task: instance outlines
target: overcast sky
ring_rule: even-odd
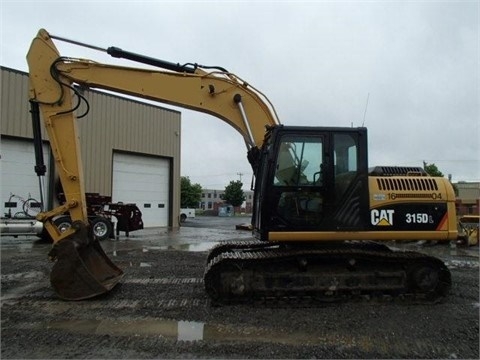
[[[223,67],[236,74],[266,94],[274,105],[282,123],[288,125],[338,126],[367,126],[369,133],[369,165],[397,165],[422,166],[423,162],[434,163],[446,175],[451,174],[453,181],[480,181],[479,116],[479,1],[307,1],[67,1],[44,1],[0,0],[1,28],[0,65],[27,72],[26,55],[32,39],[41,27],[53,34],[102,47],[114,46],[176,63],[192,62]],[[242,179],[245,188],[249,188],[252,174],[243,140],[235,130],[216,118],[178,108],[182,113],[182,174],[206,188],[222,189],[232,180]],[[130,62],[110,58],[98,52],[59,43],[60,54],[131,66]]]

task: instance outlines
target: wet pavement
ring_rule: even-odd
[[[235,230],[235,225],[248,222],[248,218],[197,217],[186,221],[178,230],[155,228],[132,232],[128,238],[121,234],[119,238],[103,241],[102,246],[109,257],[126,272],[121,284],[108,294],[88,301],[68,302],[58,299],[50,286],[48,278],[51,266],[47,259],[50,244],[26,237],[1,237],[1,350],[2,358],[292,358],[479,358],[479,247],[462,247],[451,244],[442,245],[418,241],[406,244],[389,243],[390,247],[426,252],[443,260],[452,271],[452,292],[443,303],[432,305],[366,302],[325,304],[310,306],[281,303],[215,307],[210,304],[203,288],[203,272],[208,251],[220,241],[251,239],[250,231]]]
[[[115,252],[133,248],[140,249],[145,252],[151,250],[171,250],[194,251],[207,251],[222,241],[225,241],[251,238],[251,232],[243,230],[236,230],[235,226],[250,220],[248,217],[229,217],[225,218],[211,217],[198,217],[194,219],[189,219],[179,228],[174,230],[163,228],[150,228],[130,233],[128,238],[122,235],[117,239],[101,243],[105,251],[112,251],[115,257]]]

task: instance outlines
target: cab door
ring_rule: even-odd
[[[351,130],[328,128],[285,127],[272,136],[272,145],[263,165],[263,186],[260,192],[262,200],[256,204],[261,211],[256,215],[259,220],[263,240],[268,238],[268,232],[315,231],[359,230],[363,227],[368,208],[368,192],[366,150],[366,132],[363,139],[362,132]]]

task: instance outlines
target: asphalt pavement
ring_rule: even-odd
[[[35,238],[19,237],[1,237],[1,357],[5,359],[46,358],[50,359],[105,358],[137,359],[168,358],[404,358],[479,358],[479,247],[470,248],[421,242],[404,245],[390,243],[392,247],[403,247],[437,256],[445,262],[452,273],[452,291],[441,304],[429,305],[406,304],[399,302],[351,302],[294,306],[288,303],[223,306],[212,306],[203,288],[203,276],[208,250],[220,241],[252,238],[250,232],[236,229],[236,225],[248,222],[248,217],[221,218],[199,217],[187,220],[179,229],[155,228],[132,232],[128,238],[121,234],[120,238],[103,241],[102,246],[107,254],[125,273],[121,283],[106,295],[83,301],[63,301],[58,298],[48,282],[52,265],[46,257],[51,245]]]

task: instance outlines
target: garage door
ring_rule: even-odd
[[[34,147],[32,142],[19,140],[7,139],[1,138],[1,160],[0,164],[1,186],[1,215],[3,216],[9,210],[4,206],[7,201],[16,202],[16,207],[11,208],[12,215],[16,213],[20,216],[25,209],[29,215],[34,215],[38,212],[38,208],[33,208],[29,209],[28,205],[23,206],[25,201],[32,198],[37,201],[30,201],[26,204],[30,204],[33,202],[40,201],[40,196],[38,178],[34,170],[35,162]],[[49,146],[44,144],[44,160],[48,170],[49,156]],[[48,184],[48,171],[45,176],[45,185]],[[45,193],[45,202],[49,195]],[[45,186],[45,191],[47,191],[47,186]]]
[[[169,222],[169,213],[170,165],[167,159],[120,153],[114,153],[113,170],[112,202],[135,203],[142,213],[142,217],[145,227],[168,226]]]

